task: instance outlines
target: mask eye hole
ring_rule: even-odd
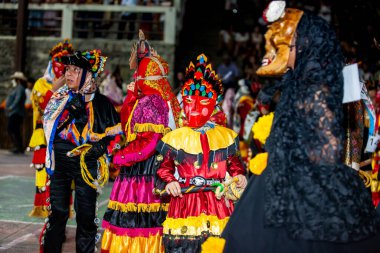
[[[186,98],[186,102],[189,103],[191,103],[193,100],[190,98]]]
[[[204,99],[200,101],[200,104],[205,105],[209,105],[210,103],[209,99]]]

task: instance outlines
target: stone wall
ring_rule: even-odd
[[[81,39],[76,39],[72,41],[74,49],[84,50],[97,48],[102,50],[103,54],[109,57],[106,63],[106,70],[111,71],[118,65],[120,65],[123,79],[128,83],[131,81],[132,70],[129,70],[128,62],[130,54],[130,49],[134,41],[124,41],[100,39],[85,40]],[[53,38],[34,38],[32,39],[27,39],[27,58],[26,62],[25,73],[28,77],[32,77],[36,79],[42,76],[47,66],[49,59],[49,50],[61,40]],[[9,76],[14,72],[15,47],[16,43],[15,38],[0,38],[0,52],[2,52],[0,59],[0,101],[3,101],[10,88]],[[159,41],[151,41],[150,43],[154,48],[169,64],[172,70],[174,70],[174,58],[175,46],[165,44]],[[170,70],[170,80],[173,80],[173,72]]]

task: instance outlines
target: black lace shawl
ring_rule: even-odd
[[[343,80],[342,71],[344,59],[334,32],[330,26],[321,18],[305,13],[302,18],[297,28],[296,50],[297,50],[295,71],[290,71],[284,76],[280,85],[275,85],[282,91],[281,98],[277,106],[270,136],[267,141],[265,147],[269,154],[265,194],[266,201],[265,208],[265,224],[270,227],[284,227],[291,238],[343,242],[359,240],[379,232],[379,220],[377,216],[369,194],[357,172],[343,164],[343,144],[344,140],[342,100],[343,94]]]

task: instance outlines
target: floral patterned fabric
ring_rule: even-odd
[[[131,122],[131,128],[133,129],[136,123],[141,124],[148,123],[152,123],[158,125],[163,125],[168,126],[168,119],[167,112],[168,114],[168,109],[167,105],[160,95],[154,94],[155,95],[146,96],[139,100],[138,105],[134,111]]]

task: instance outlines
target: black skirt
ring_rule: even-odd
[[[247,253],[303,253],[376,253],[380,252],[380,235],[374,236],[370,238],[356,242],[340,243],[291,239],[287,234],[285,228],[281,227],[277,228],[265,227],[264,222],[264,207],[265,201],[264,197],[265,187],[265,178],[268,172],[266,169],[261,176],[252,176],[246,189],[242,197],[236,206],[235,210],[223,232],[222,237],[226,239],[226,243],[224,253],[237,253],[235,252]]]

